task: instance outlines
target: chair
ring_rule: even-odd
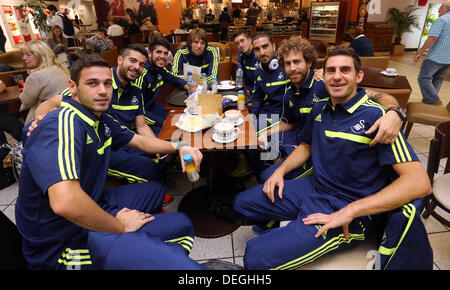
[[[6,64],[11,66],[18,70],[26,68],[25,64],[23,60],[23,53],[21,49],[13,49],[13,50],[0,54],[0,63],[2,64]]]
[[[373,56],[371,57],[360,57],[361,61],[361,65],[364,67],[377,67],[385,69],[389,66],[390,56]]]
[[[222,43],[218,42],[208,42],[209,45],[219,48],[219,55],[220,61],[224,60],[227,55],[228,57],[228,53],[226,45]]]
[[[0,80],[2,80],[6,85],[7,86],[14,86],[16,85],[13,78],[13,75],[18,74],[24,74],[29,75],[27,74],[28,70],[26,69],[20,69],[22,70],[17,70],[4,72],[0,72]]]
[[[130,35],[128,37],[128,42],[129,44],[138,43],[144,43],[148,42],[144,39],[144,33],[138,33],[140,34],[136,34]]]
[[[234,42],[230,41],[224,44],[227,48],[227,52],[231,59],[236,59],[238,58],[238,54],[239,50],[236,46]]]
[[[101,56],[104,60],[108,62],[108,63],[111,67],[115,67],[117,64],[118,52],[118,48],[119,47],[115,46],[113,48],[109,50],[102,53]]]
[[[232,63],[230,58],[225,58],[225,59],[219,62],[218,72],[217,79],[218,81],[225,80],[229,80],[231,79]]]
[[[327,50],[328,50],[329,45],[327,42],[320,40],[310,40],[310,42],[316,51],[318,55],[318,58],[325,58],[328,52]]]
[[[366,89],[379,92],[388,94],[392,96],[398,101],[399,105],[402,109],[406,110],[407,105],[411,94],[411,90],[407,89],[391,89],[377,88],[367,87]]]
[[[431,140],[427,166],[427,172],[429,176],[433,191],[431,195],[424,200],[424,207],[423,218],[427,218],[431,215],[444,225],[450,228],[450,221],[435,211],[435,208],[438,207],[450,214],[450,157],[450,132],[450,121],[438,125],[435,130],[435,138]],[[439,172],[440,164],[440,160],[447,157],[447,160],[444,171],[444,175],[434,179],[434,175]]]
[[[450,101],[446,107],[442,107],[433,105],[426,104],[421,102],[409,102],[406,109],[407,119],[403,124],[403,128],[407,128],[403,131],[405,132],[405,136],[407,139],[414,123],[418,123],[427,125],[436,126],[442,123],[450,120]]]
[[[119,54],[125,46],[125,35],[120,35],[122,36],[110,36],[110,39],[113,40],[113,41],[115,45],[118,49]]]

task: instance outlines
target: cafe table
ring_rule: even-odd
[[[185,107],[166,106],[169,109],[167,117],[162,127],[159,138],[167,140],[182,140],[191,146],[199,149],[203,155],[203,159],[202,164],[207,165],[201,168],[206,168],[206,185],[196,187],[195,182],[193,185],[193,190],[186,194],[178,207],[178,211],[183,212],[189,216],[194,228],[195,235],[204,238],[214,238],[223,236],[231,233],[239,227],[239,225],[224,220],[211,211],[211,198],[215,196],[218,185],[224,183],[219,181],[222,177],[218,166],[220,166],[219,162],[222,152],[235,152],[245,149],[257,149],[258,142],[255,129],[253,125],[253,116],[249,113],[247,109],[241,111],[243,116],[243,123],[237,126],[240,130],[235,141],[225,144],[215,142],[212,138],[214,131],[213,126],[194,133],[184,131],[176,127],[175,124],[184,112]],[[229,109],[237,109],[232,105],[223,109],[225,111]]]
[[[407,89],[412,90],[409,82],[406,76],[402,75],[390,76],[386,76],[381,73],[384,69],[376,67],[362,67],[363,72],[364,70],[364,75],[363,79],[359,85],[364,87],[368,87],[388,89]]]
[[[20,93],[19,88],[16,86],[8,86],[4,92],[0,94],[0,105],[6,105],[8,109],[8,113],[12,114],[17,113],[18,109],[19,104],[20,106],[20,101],[19,97]]]

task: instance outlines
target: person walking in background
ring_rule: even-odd
[[[443,105],[438,95],[440,88],[445,77],[446,73],[450,66],[450,1],[444,1],[439,10],[439,17],[430,28],[428,37],[423,46],[418,51],[414,59],[417,62],[426,50],[429,49],[428,55],[424,60],[421,67],[418,78],[418,82],[420,87],[423,99],[422,102],[433,105]]]

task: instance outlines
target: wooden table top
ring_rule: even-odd
[[[20,92],[17,86],[8,86],[5,92],[1,93],[0,96],[0,104],[4,104],[11,103],[18,101],[19,99]]]
[[[187,132],[177,128],[174,124],[175,124],[183,113],[184,107],[178,107],[180,108],[170,110],[159,135],[159,138],[167,140],[174,139],[180,139],[194,147],[198,148],[202,151],[220,151],[242,149],[257,149],[258,142],[255,129],[253,125],[253,117],[249,114],[247,109],[243,110],[244,122],[240,126],[236,126],[240,129],[237,139],[233,142],[225,144],[215,142],[212,138],[214,131],[213,127],[206,129],[202,131],[193,133]]]
[[[393,76],[386,76],[380,73],[385,70],[377,67],[361,67],[364,72],[364,76],[362,82],[358,85],[366,87],[375,87],[389,89],[407,89],[412,90],[412,89],[406,76],[401,75]]]

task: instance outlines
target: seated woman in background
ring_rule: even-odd
[[[355,26],[351,28],[350,28],[349,32],[348,32],[351,38],[353,39],[349,47],[353,48],[359,56],[365,57],[368,56],[374,56],[374,49],[372,41],[367,37],[363,34],[364,32],[363,28],[359,26]]]
[[[113,48],[114,44],[113,40],[109,39],[107,36],[106,30],[100,29],[97,34],[87,39],[86,40],[87,47],[93,49],[93,52],[98,53],[100,54]]]
[[[25,120],[25,124],[27,124],[35,118],[34,113],[38,105],[42,102],[58,94],[68,86],[68,82],[70,78],[69,71],[56,57],[51,48],[44,41],[38,40],[34,40],[25,44],[22,50],[24,54],[23,59],[27,68],[30,69],[30,74],[26,79],[23,91],[19,96],[22,104],[20,110],[21,111],[30,110]]]
[[[58,25],[54,25],[51,29],[49,36],[46,40],[47,43],[53,51],[56,56],[63,64],[67,65],[71,64],[71,60],[66,58],[69,56],[66,53],[66,49],[68,46],[67,39],[63,36],[62,31],[62,30]]]

